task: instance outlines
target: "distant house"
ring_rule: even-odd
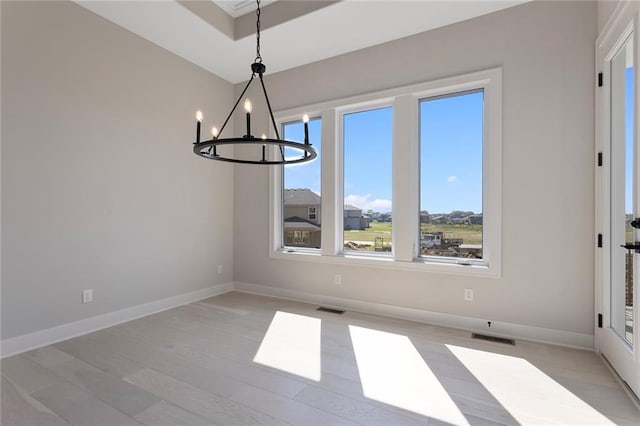
[[[343,210],[344,214],[343,219],[343,224],[344,230],[362,230],[368,228],[370,221],[370,217],[362,214],[362,209],[352,205],[346,203]]]
[[[295,189],[285,189],[283,214],[284,220],[284,241],[286,246],[311,247],[320,247],[321,231],[321,196],[306,188],[297,188]],[[352,205],[344,205],[344,230],[362,230],[368,228],[371,218],[367,215],[363,215],[362,209]]]
[[[449,221],[447,217],[443,215],[439,215],[437,216],[431,216],[430,218],[430,222],[433,224],[447,224]]]
[[[380,222],[391,222],[392,220],[392,214],[390,213],[379,213],[376,220]]]
[[[283,213],[284,221],[284,242],[287,246],[310,247],[320,247],[321,235],[321,199],[320,195],[306,188],[299,189],[285,189],[284,198],[284,209]]]
[[[476,214],[470,215],[466,218],[466,222],[471,225],[482,225],[483,223],[483,216],[481,212],[480,214]]]
[[[289,246],[312,247],[320,248],[321,229],[320,226],[315,224],[310,221],[296,216],[295,216],[284,219],[285,245]]]

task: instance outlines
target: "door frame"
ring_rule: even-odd
[[[595,109],[596,158],[603,158],[600,168],[596,163],[595,186],[595,232],[598,237],[595,252],[595,304],[594,327],[595,331],[594,348],[597,353],[605,355],[609,362],[636,395],[640,397],[640,340],[638,298],[639,294],[638,285],[634,285],[633,347],[626,351],[620,337],[610,329],[609,311],[611,306],[609,294],[611,272],[610,257],[611,250],[610,225],[610,187],[611,179],[610,154],[611,150],[610,103],[610,61],[613,52],[617,51],[632,31],[634,54],[634,136],[635,140],[634,179],[636,183],[636,194],[640,189],[638,171],[640,167],[640,139],[638,123],[640,116],[639,106],[640,80],[639,64],[640,50],[640,2],[624,1],[619,4],[596,41],[595,63],[596,75],[602,74],[602,87],[596,87]],[[634,279],[638,279],[640,258],[636,256],[634,264]],[[635,213],[640,215],[640,196],[635,196]],[[610,350],[614,345],[621,345],[621,350]],[[640,240],[640,229],[635,234],[635,240]],[[599,324],[599,315],[602,315],[601,328]],[[631,364],[627,358],[631,356]]]

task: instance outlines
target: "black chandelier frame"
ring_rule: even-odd
[[[302,163],[314,160],[317,156],[317,150],[309,143],[307,119],[303,120],[305,128],[305,138],[304,143],[282,139],[279,133],[278,128],[264,82],[263,76],[267,67],[263,64],[260,52],[260,0],[257,0],[256,45],[257,56],[251,66],[252,74],[242,92],[239,96],[224,122],[218,134],[213,136],[211,140],[200,141],[200,135],[201,117],[198,118],[197,125],[196,140],[193,147],[193,152],[197,155],[207,159],[242,164],[273,165],[282,165]],[[250,116],[250,111],[247,112],[247,134],[241,137],[219,138],[248,89],[257,76],[259,79],[275,134],[276,138],[257,138],[251,135]],[[255,160],[239,158],[233,157],[220,155],[217,148],[225,145],[254,146],[262,146],[262,153],[261,158]],[[301,157],[285,158],[285,148],[290,148],[300,151]],[[267,151],[267,146],[274,146],[278,147],[275,154],[277,158],[268,158]]]

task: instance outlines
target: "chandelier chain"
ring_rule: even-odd
[[[260,33],[261,23],[260,19],[261,13],[260,4],[260,0],[257,0],[257,7],[256,14],[257,18],[256,25],[256,53],[257,55],[254,62],[257,63],[262,63],[262,59],[260,51]]]

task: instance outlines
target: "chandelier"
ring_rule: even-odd
[[[309,117],[305,114],[302,118],[304,125],[304,143],[281,139],[268,96],[263,77],[266,67],[262,62],[260,51],[260,0],[257,0],[256,45],[257,56],[251,66],[252,74],[244,89],[238,98],[219,131],[215,126],[211,132],[212,138],[204,141],[200,140],[203,115],[201,111],[196,112],[196,138],[193,149],[195,154],[208,159],[235,163],[250,164],[276,165],[301,163],[311,161],[317,157],[317,153],[314,147],[309,143],[308,128]],[[244,106],[246,114],[246,134],[240,137],[219,138],[249,87],[256,77],[259,79],[275,134],[275,139],[269,138],[264,133],[258,138],[252,135],[251,122],[252,105],[249,99],[245,99]],[[233,154],[228,156],[217,149],[224,145],[241,146],[245,147],[250,146],[256,148],[249,150],[254,156],[240,158],[236,156],[237,150],[233,149]],[[267,155],[267,147],[277,147],[274,151],[272,156]],[[285,157],[285,149],[295,154]]]

